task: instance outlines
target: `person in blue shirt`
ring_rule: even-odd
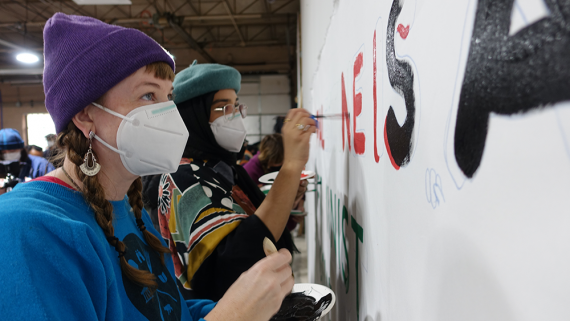
[[[10,173],[21,182],[24,182],[26,178],[36,178],[42,176],[55,169],[54,166],[42,157],[31,155],[25,147],[24,142],[17,130],[12,128],[7,128],[3,129],[0,129],[0,163],[7,168],[13,166],[15,173]],[[17,166],[11,165],[18,162]]]
[[[184,300],[177,288],[172,259],[168,246],[155,229],[143,208],[140,176],[176,171],[188,134],[175,105],[171,100],[174,63],[169,54],[153,40],[140,31],[107,24],[92,18],[57,13],[47,21],[44,30],[44,86],[46,106],[55,124],[58,135],[57,144],[62,151],[62,166],[42,177],[18,185],[10,192],[0,196],[0,242],[2,246],[0,308],[2,320],[207,320],[258,321],[269,320],[278,310],[284,297],[291,291],[294,282],[289,264],[292,258],[288,251],[282,250],[263,259],[241,275],[217,304],[207,300]]]
[[[25,147],[29,158],[31,162],[31,168],[29,177],[33,179],[44,175],[49,172],[55,170],[54,165],[50,163],[47,159],[43,157],[43,151],[41,147],[34,145],[29,145]]]

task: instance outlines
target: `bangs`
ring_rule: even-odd
[[[154,74],[155,77],[164,80],[168,80],[173,81],[175,76],[174,72],[168,63],[164,62],[155,62],[146,66],[146,72]]]

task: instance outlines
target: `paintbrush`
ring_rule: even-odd
[[[277,248],[276,247],[271,240],[266,237],[265,236],[263,243],[264,253],[265,251],[266,256],[269,256],[273,254],[278,252]],[[294,273],[292,270],[292,275],[294,278]]]
[[[267,256],[278,252],[277,248],[276,247],[271,240],[266,237],[265,237],[263,241],[263,248],[266,255]]]
[[[321,118],[335,118],[350,117],[350,113],[341,113],[339,114],[318,115],[312,115],[311,118],[315,120]]]
[[[265,237],[263,243],[264,253],[265,251],[266,256],[269,256],[273,254],[278,252],[277,248],[269,238]],[[292,270],[292,275],[294,278],[294,273]]]

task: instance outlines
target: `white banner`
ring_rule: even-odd
[[[320,119],[319,134],[314,136],[308,169],[318,172],[318,182],[307,196],[307,238],[309,246],[309,281],[331,287],[337,295],[337,304],[326,320],[406,321],[531,320],[570,320],[570,37],[570,0],[491,0],[435,1],[307,0],[301,3],[303,106],[316,115],[331,116]]]

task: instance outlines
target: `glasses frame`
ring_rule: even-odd
[[[235,118],[235,113],[239,110],[240,114],[243,119],[245,119],[247,115],[247,107],[245,104],[241,103],[242,104],[236,105],[228,104],[222,107],[215,108],[214,111],[223,111],[225,122],[230,121]],[[233,112],[227,112],[227,111],[228,106],[229,107],[233,108]]]

